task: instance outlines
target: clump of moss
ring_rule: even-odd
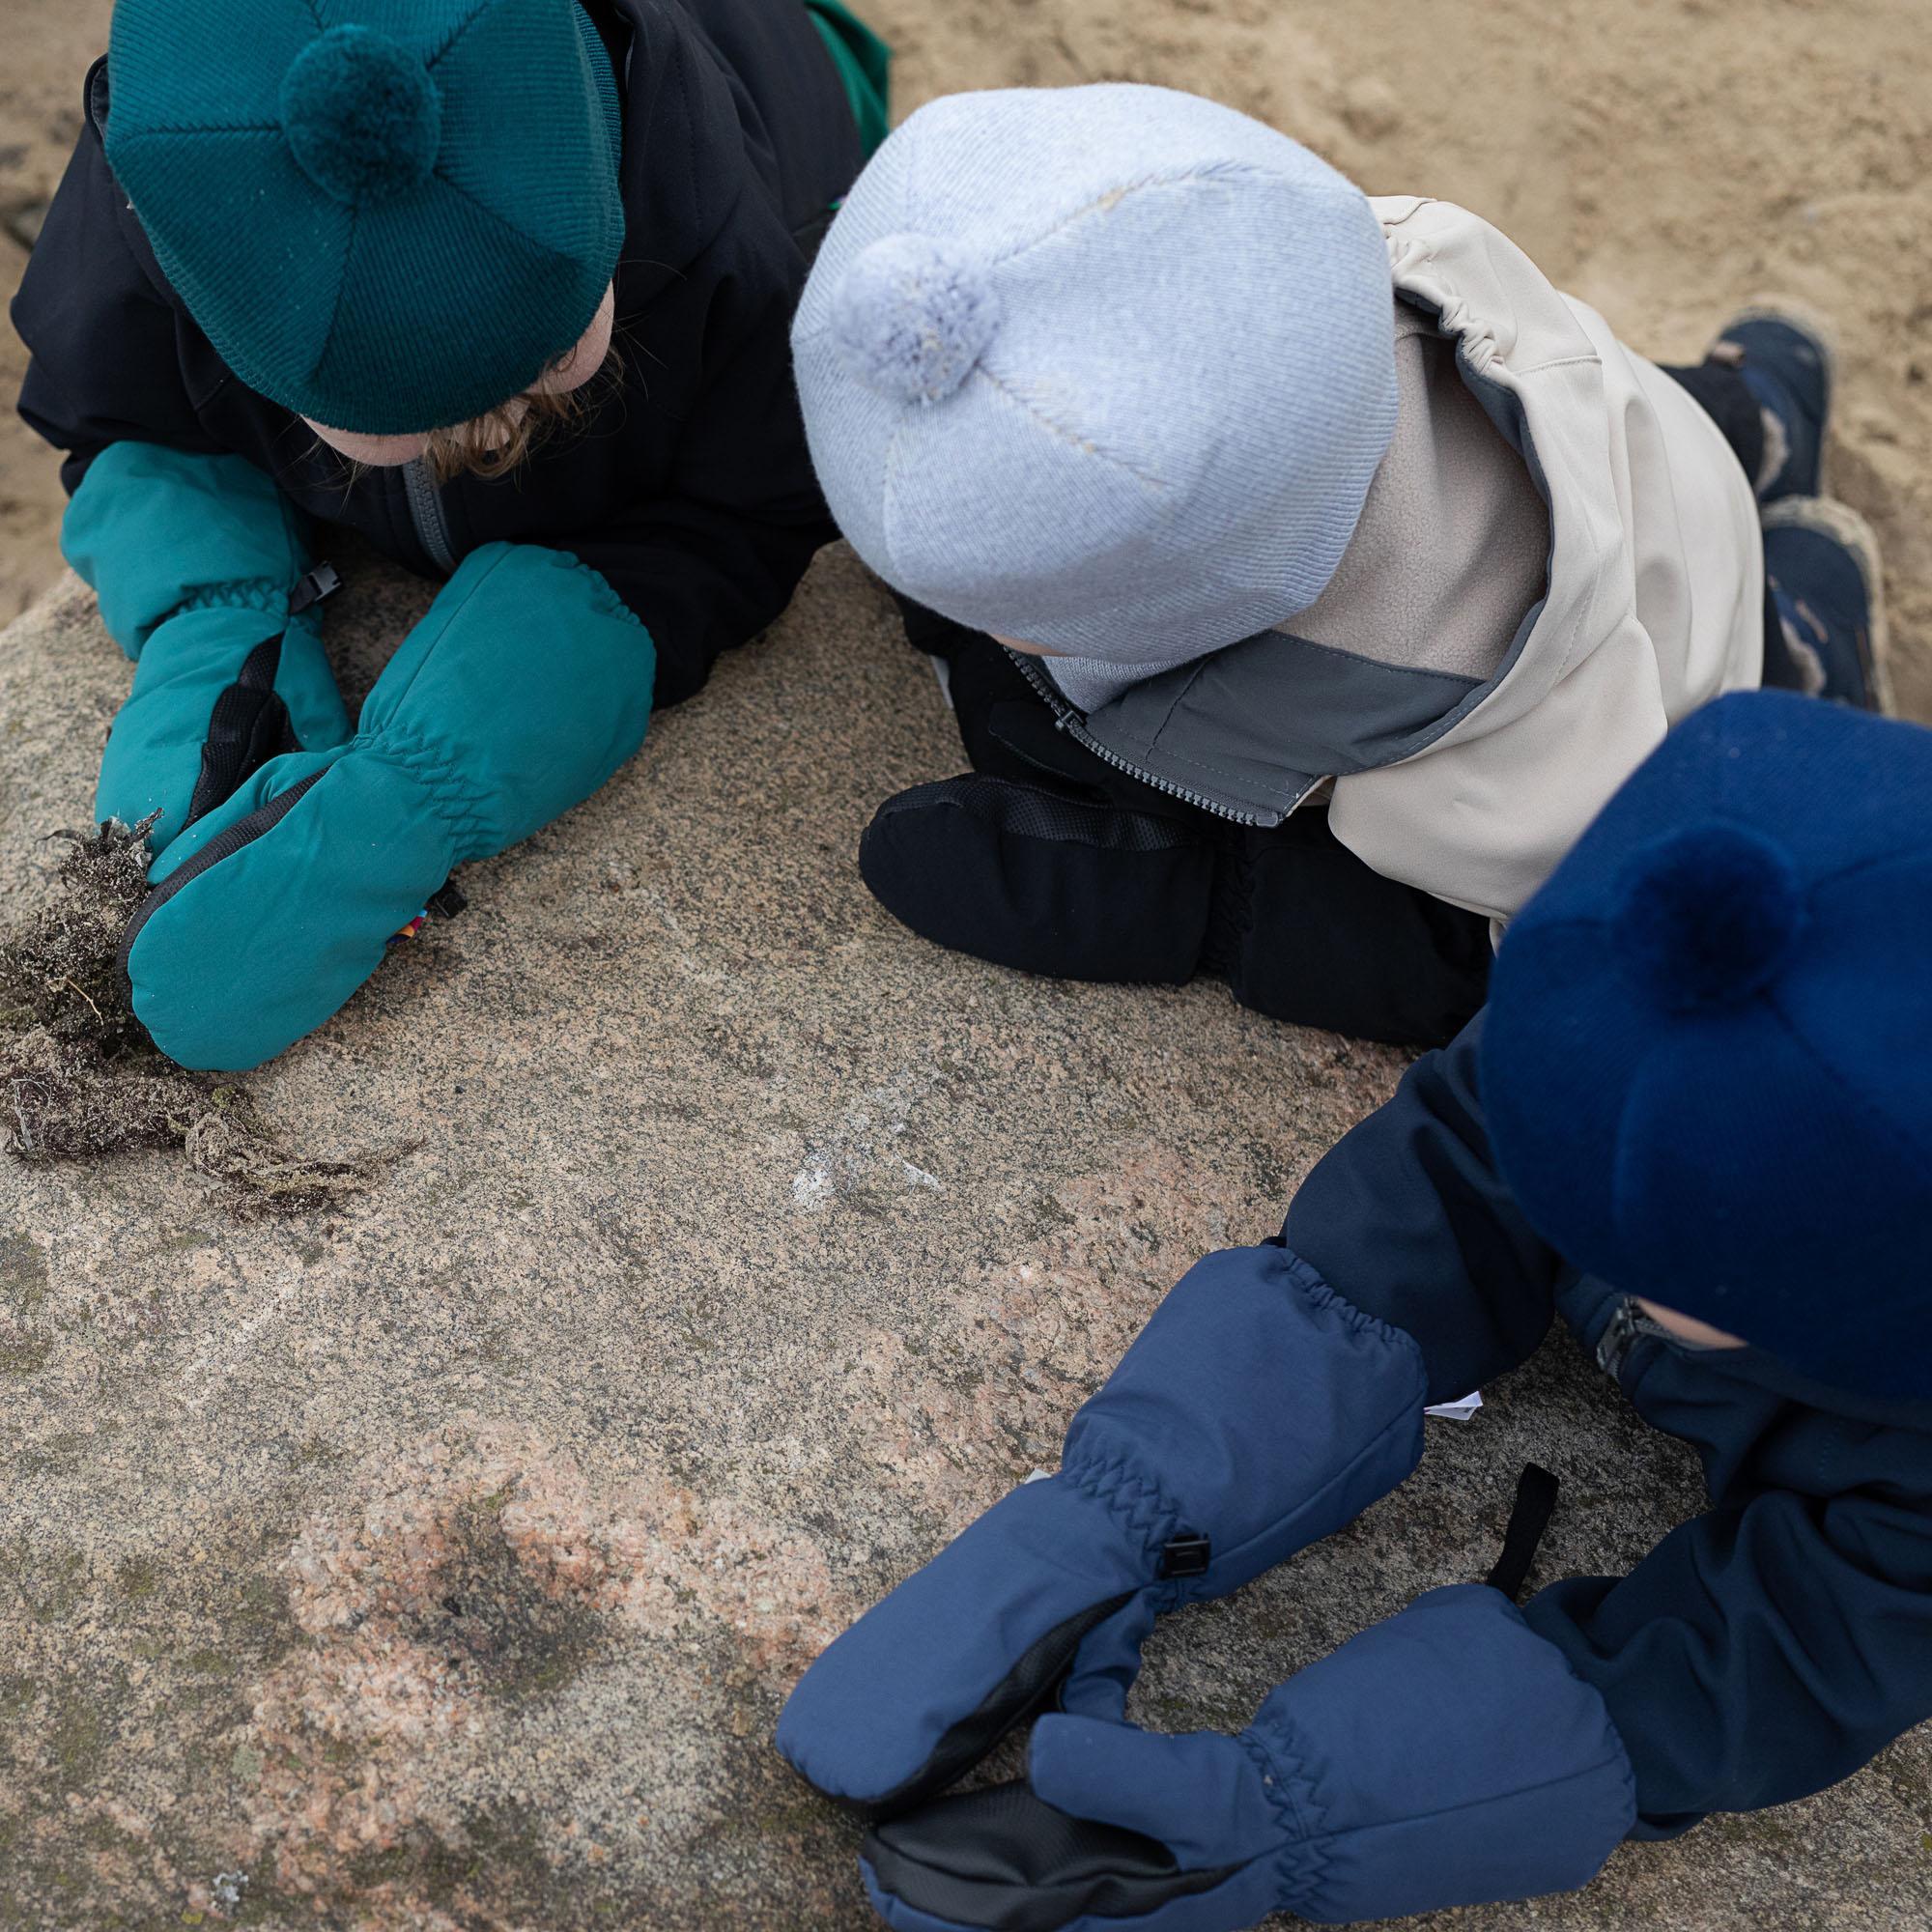
[[[0,944],[0,1130],[11,1153],[27,1160],[88,1160],[126,1151],[177,1147],[193,1169],[225,1185],[238,1211],[251,1214],[299,1214],[331,1205],[364,1189],[405,1148],[340,1160],[293,1152],[260,1116],[246,1089],[183,1068],[156,1051],[131,1009],[118,953],[128,922],[147,895],[149,819],[131,829],[111,821],[91,834],[58,833],[69,847],[53,873],[50,899]]]
[[[10,1027],[25,1023],[44,1033],[60,1047],[87,1047],[106,1058],[148,1044],[129,1006],[119,964],[119,947],[128,922],[147,895],[148,835],[158,813],[130,830],[111,820],[90,835],[68,831],[52,835],[69,847],[53,874],[53,896],[25,924],[0,942],[0,1015]]]

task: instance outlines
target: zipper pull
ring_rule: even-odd
[[[1633,1298],[1625,1297],[1620,1302],[1599,1339],[1596,1350],[1596,1359],[1601,1369],[1614,1378],[1618,1377],[1622,1365],[1639,1333],[1637,1309]]]

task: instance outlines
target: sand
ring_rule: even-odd
[[[87,66],[105,47],[108,0],[7,0],[0,12],[0,291],[10,299],[27,261],[26,244],[38,231],[39,216],[56,187],[80,128],[82,83]],[[0,624],[17,614],[58,573],[57,531],[65,498],[57,479],[57,458],[14,414],[13,407],[25,367],[25,351],[10,327],[0,327]]]

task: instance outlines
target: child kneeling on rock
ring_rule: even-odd
[[[101,762],[98,815],[153,827],[153,890],[124,947],[134,1010],[163,1052],[194,1067],[244,1068],[275,1054],[336,1011],[460,865],[515,843],[595,791],[640,745],[653,708],[695,692],[717,657],[776,618],[831,527],[810,468],[789,374],[788,322],[830,211],[884,130],[885,49],[834,0],[118,0],[110,54],[88,75],[85,127],[12,313],[33,355],[20,409],[68,456],[64,547],[136,670]],[[447,582],[351,724],[320,643],[320,601],[335,579],[315,551],[314,520],[349,525],[394,560]]]
[[[1830,376],[1822,340],[1793,320],[1754,310],[1727,326],[1704,366],[1665,372],[1634,354],[1484,219],[1437,200],[1366,197],[1297,143],[1223,106],[1165,89],[1109,85],[946,98],[912,115],[867,168],[832,227],[801,303],[792,340],[809,439],[833,513],[858,553],[900,596],[913,640],[945,660],[973,775],[913,788],[884,805],[863,841],[861,868],[883,904],[922,935],[1011,967],[1076,978],[1174,983],[1211,971],[1259,1010],[1371,1037],[1440,1044],[1482,1004],[1492,938],[1670,724],[1722,691],[1782,682],[1863,705],[1877,698],[1874,639],[1784,580],[1854,569],[1850,597],[1876,599],[1876,550],[1850,513],[1815,502]]]
[[[1233,1932],[1281,1909],[1320,1921],[1371,1919],[1583,1886],[1623,1839],[1676,1835],[1708,1814],[1779,1804],[1842,1780],[1932,1710],[1932,1079],[1931,732],[1778,693],[1721,698],[1680,726],[1624,787],[1503,938],[1486,1014],[1410,1069],[1397,1094],[1312,1170],[1274,1242],[1208,1257],[1186,1275],[1069,1429],[1059,1472],[1016,1489],[834,1643],[796,1688],[779,1726],[779,1747],[818,1788],[876,1815],[862,1865],[874,1905],[900,1931]],[[1228,1592],[1348,1522],[1417,1465],[1424,1411],[1525,1361],[1559,1314],[1647,1421],[1697,1450],[1711,1500],[1625,1577],[1570,1577],[1516,1607],[1513,1579],[1435,1589],[1279,1687],[1241,1735],[1156,1735],[1124,1721],[1141,1645],[1160,1612]],[[1035,1725],[1026,1781],[942,1798],[942,1790],[1057,1691],[1059,1708]]]

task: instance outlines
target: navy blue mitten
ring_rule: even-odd
[[[1206,1732],[1170,1736],[1082,1717],[1044,1716],[1033,1731],[1028,1780],[957,1795],[875,1827],[867,1837],[861,1868],[875,1909],[898,1932],[1109,1932],[1126,1919],[1139,1932],[1236,1932],[1282,1909],[1322,1923],[1372,1919],[1577,1888],[1592,1878],[1635,1820],[1632,1767],[1598,1691],[1576,1676],[1561,1651],[1532,1631],[1500,1588],[1463,1584],[1432,1591],[1276,1689],[1239,1738]]]
[[[821,1791],[880,1816],[920,1804],[942,1791],[1058,1690],[1063,1710],[1120,1720],[1146,1636],[1162,1611],[1227,1593],[1347,1522],[1409,1473],[1420,1457],[1425,1380],[1421,1351],[1408,1336],[1347,1304],[1297,1256],[1273,1244],[1221,1252],[1199,1263],[1170,1293],[1104,1385],[1074,1416],[1058,1474],[1015,1489],[835,1641],[796,1686],[778,1725],[778,1747]]]

